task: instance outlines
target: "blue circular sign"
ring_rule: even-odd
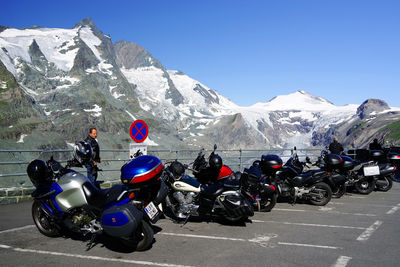
[[[144,121],[140,120],[136,120],[131,124],[130,131],[130,135],[133,140],[137,143],[141,143],[142,142],[147,138],[148,134],[148,127],[146,123]]]

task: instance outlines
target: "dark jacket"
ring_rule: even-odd
[[[329,145],[329,149],[331,153],[340,155],[341,152],[344,151],[343,146],[338,142],[333,142]]]
[[[369,144],[369,150],[383,150],[382,146],[378,143],[377,142],[373,142]]]
[[[95,162],[100,162],[100,150],[98,142],[93,138],[89,135],[88,135],[86,139],[84,140],[90,144],[93,150],[94,155],[93,158]]]

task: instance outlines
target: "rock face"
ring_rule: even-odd
[[[363,145],[374,135],[380,134],[381,138],[394,137],[397,127],[390,124],[399,119],[398,109],[392,109],[382,100],[370,99],[360,105],[335,106],[327,100],[302,91],[276,97],[265,103],[258,103],[249,107],[240,107],[214,90],[180,71],[167,69],[144,48],[136,44],[125,41],[114,43],[96,27],[92,19],[83,19],[71,29],[40,28],[18,29],[0,27],[0,109],[2,147],[51,147],[66,148],[72,143],[85,137],[89,128],[95,126],[99,131],[99,140],[103,147],[126,148],[130,141],[129,132],[130,124],[136,119],[144,119],[150,126],[149,138],[146,142],[150,145],[157,145],[161,148],[209,147],[216,142],[220,148],[254,148],[322,146],[330,142],[332,136],[339,136],[345,145]]]
[[[382,111],[390,109],[386,102],[382,100],[378,99],[369,99],[365,101],[358,107],[357,111],[357,115],[362,119],[366,118],[367,117],[371,114],[375,114]]]

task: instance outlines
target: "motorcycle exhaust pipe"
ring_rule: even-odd
[[[384,180],[377,180],[376,183],[377,186],[384,186],[388,185],[388,181],[386,179]]]

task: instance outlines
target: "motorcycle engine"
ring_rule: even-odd
[[[76,225],[82,227],[80,226],[88,225],[93,219],[92,217],[88,215],[85,211],[82,211],[82,212],[74,214],[72,217],[72,222]]]
[[[197,194],[193,192],[189,192],[185,194],[184,193],[180,191],[177,191],[173,193],[173,197],[177,200],[179,204],[178,211],[178,216],[181,217],[187,217],[183,214],[187,214],[192,212],[190,211],[194,211],[198,209],[198,205],[193,204],[194,199],[196,195]]]

